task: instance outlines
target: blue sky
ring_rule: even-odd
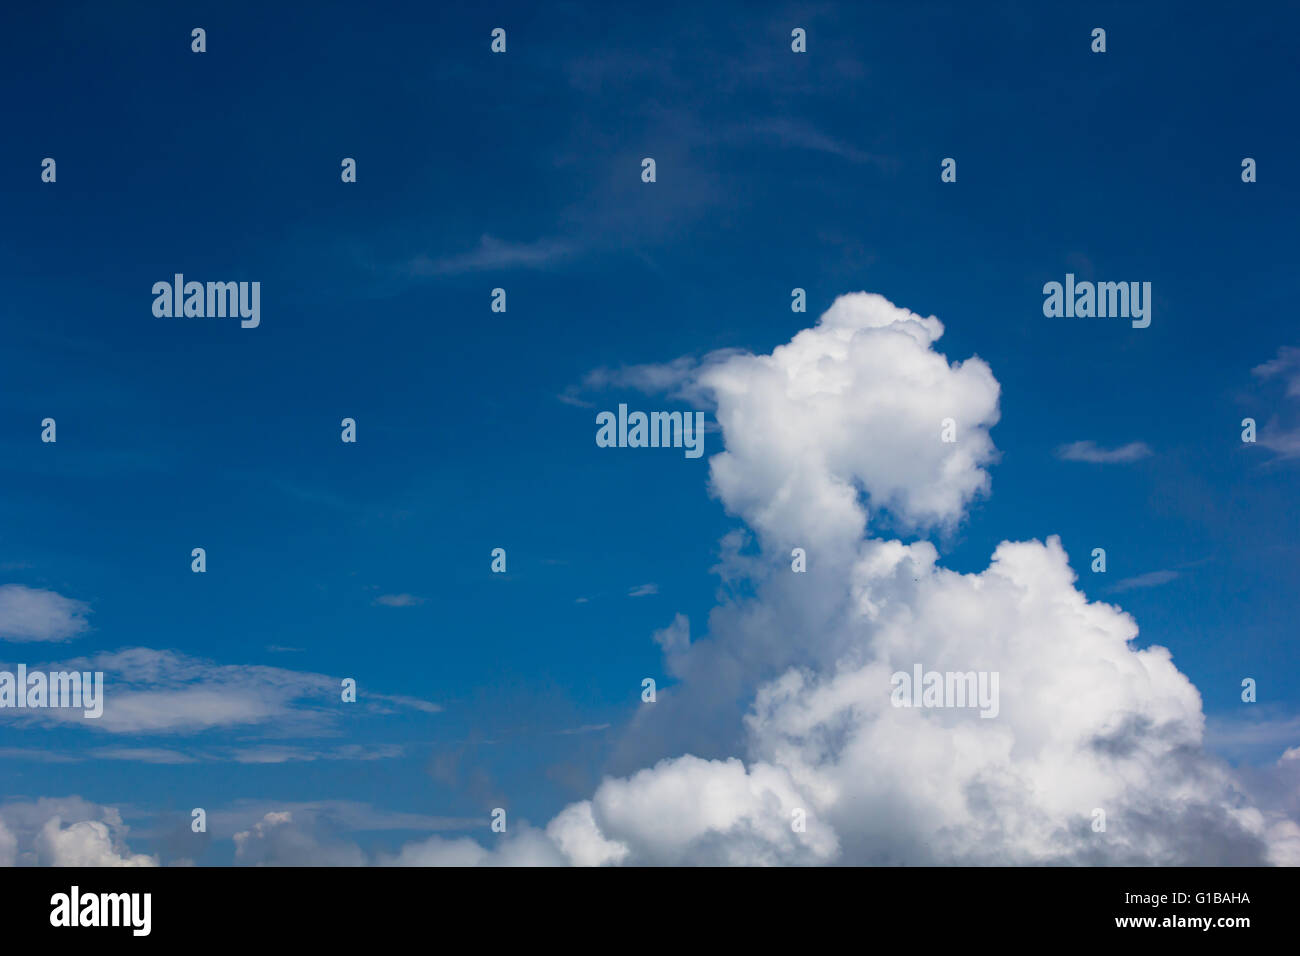
[[[462,10],[316,3],[291,15],[256,4],[139,5],[125,12],[87,3],[6,14],[7,134],[0,155],[0,330],[0,581],[82,601],[88,628],[63,642],[0,642],[4,661],[36,664],[140,647],[229,666],[357,678],[364,700],[351,711],[321,695],[293,703],[294,718],[141,732],[0,722],[1,799],[71,798],[123,809],[135,851],[217,864],[235,859],[230,840],[191,841],[189,808],[228,813],[232,829],[276,806],[330,804],[320,821],[371,851],[435,829],[481,837],[493,806],[541,825],[609,774],[636,770],[618,755],[647,675],[671,684],[651,635],[684,613],[699,636],[718,600],[718,540],[741,523],[709,490],[708,461],[722,439],[711,431],[702,457],[596,448],[594,412],[618,406],[687,409],[686,401],[584,385],[589,373],[733,348],[768,354],[849,292],[869,291],[946,326],[936,348],[954,362],[978,354],[1002,385],[991,489],[954,528],[930,532],[946,567],[976,573],[1001,541],[1060,537],[1087,596],[1121,605],[1201,691],[1214,747],[1233,763],[1266,765],[1298,741],[1296,458],[1239,440],[1246,415],[1282,437],[1296,426],[1296,398],[1257,369],[1293,345],[1297,134],[1281,108],[1296,88],[1294,9],[1255,18],[1173,4],[833,5],[498,5]],[[262,324],[153,317],[151,285],[178,272],[191,279],[260,281]],[[1043,317],[1041,286],[1065,276],[1153,283],[1153,323]],[[1123,464],[1062,460],[1056,450],[1078,440],[1110,449],[1142,441],[1151,454]],[[1240,703],[1241,678],[1258,679],[1259,704]],[[1107,549],[1107,574],[1088,572],[1091,548]],[[494,547],[508,550],[508,574],[489,573]],[[208,573],[190,573],[191,548],[207,549]],[[489,53],[489,32],[508,30],[507,54]],[[341,418],[358,421],[357,444],[339,442]],[[807,289],[808,313],[790,312],[791,288]],[[58,420],[57,444],[38,441],[44,417]],[[808,30],[808,54],[790,52],[794,26]],[[357,159],[357,183],[340,183],[341,158]],[[958,182],[940,183],[942,158],[957,158]],[[1088,50],[1094,26],[1107,29],[1107,53]],[[189,51],[194,26],[207,29],[207,53]],[[1258,160],[1259,182],[1240,181],[1245,156]],[[57,183],[39,181],[45,156],[57,159]],[[507,289],[508,312],[489,310],[494,287]],[[640,182],[645,156],[657,159],[657,182]]]

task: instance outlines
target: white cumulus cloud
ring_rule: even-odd
[[[0,806],[0,866],[20,865],[110,867],[138,867],[159,865],[158,857],[131,852],[127,844],[128,828],[116,808],[96,805],[77,797],[43,798],[29,802],[13,802]]]
[[[0,639],[17,642],[56,642],[69,640],[88,630],[89,626],[85,616],[90,612],[89,606],[80,601],[65,597],[51,590],[35,589],[17,584],[0,585]]]

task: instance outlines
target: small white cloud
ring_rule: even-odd
[[[50,590],[34,589],[16,584],[0,586],[0,639],[18,642],[56,642],[68,640],[88,630],[90,626],[84,617],[91,612],[89,606],[83,602],[68,598]]]
[[[636,598],[654,595],[659,592],[658,584],[653,583],[649,583],[631,588],[628,593],[628,597]]]
[[[578,388],[575,386],[570,386],[562,393],[556,396],[559,401],[576,407],[587,408],[594,408],[594,402],[584,400],[578,396]]]

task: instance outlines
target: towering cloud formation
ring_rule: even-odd
[[[712,487],[728,510],[743,519],[756,537],[757,555],[736,539],[724,543],[723,578],[747,583],[753,596],[714,609],[707,638],[692,643],[684,618],[657,636],[677,685],[636,722],[631,749],[678,748],[678,755],[621,779],[606,779],[591,798],[561,812],[545,831],[551,842],[573,863],[1083,863],[1238,864],[1299,861],[1295,823],[1252,806],[1223,766],[1203,750],[1201,697],[1160,646],[1136,650],[1137,623],[1120,609],[1084,598],[1058,539],[1001,544],[984,572],[962,575],[942,568],[930,542],[881,539],[868,532],[882,525],[906,536],[957,522],[973,498],[991,489],[986,467],[996,455],[987,431],[998,419],[999,384],[978,357],[953,365],[932,348],[944,329],[873,294],[841,296],[818,324],[767,355],[732,354],[698,368],[689,384],[714,398],[726,449],[711,460]],[[983,720],[975,709],[897,708],[890,703],[890,674],[919,664],[941,671],[991,671],[1000,674],[1000,713]],[[807,549],[809,573],[790,573],[792,547]],[[941,442],[941,421],[955,423],[957,442]],[[792,826],[798,810],[807,815],[804,833]],[[734,701],[750,701],[741,721]]]

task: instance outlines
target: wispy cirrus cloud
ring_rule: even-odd
[[[439,713],[440,705],[423,699],[361,690],[356,703],[341,704],[341,678],[273,666],[223,664],[173,651],[136,647],[50,664],[32,665],[29,670],[66,670],[104,672],[103,715],[96,719],[85,719],[80,710],[47,708],[3,711],[5,719],[76,725],[114,734],[193,734],[213,729],[268,728],[280,736],[298,733],[312,735],[327,731],[340,716],[340,706],[355,707],[368,714],[388,714],[403,709],[427,713]]]
[[[1118,593],[1154,587],[1170,582],[1180,577],[1179,572],[1171,570],[1160,570],[1122,579],[1108,590],[1113,593]]]
[[[1300,348],[1283,346],[1275,358],[1252,369],[1252,374],[1263,380],[1279,378],[1284,380],[1286,389],[1285,393],[1288,398],[1300,398]]]
[[[369,761],[399,758],[407,752],[403,746],[395,744],[369,746],[350,744],[328,748],[267,744],[250,746],[206,747],[183,750],[172,748],[127,746],[94,748],[83,752],[61,752],[40,748],[0,748],[0,758],[45,763],[78,763],[90,760],[106,760],[163,765],[181,765],[212,762],[248,764],[272,764],[326,761]]]
[[[179,765],[199,762],[196,757],[172,749],[143,747],[111,747],[94,749],[89,756],[100,759],[147,763],[163,765]]]
[[[1289,406],[1284,405],[1280,413],[1272,415],[1258,430],[1257,444],[1274,452],[1283,460],[1300,458],[1300,404],[1293,403]],[[1284,396],[1288,399],[1300,399],[1300,348],[1282,346],[1275,358],[1252,369],[1252,374],[1262,381],[1281,381],[1284,385]]]
[[[742,353],[741,349],[725,348],[712,351],[699,358],[692,356],[682,356],[663,363],[646,363],[611,367],[601,366],[586,373],[579,384],[570,386],[558,397],[561,402],[582,407],[592,407],[593,403],[582,398],[585,393],[607,391],[615,389],[630,389],[646,394],[666,394],[669,398],[691,401],[704,406],[711,406],[711,397],[695,385],[702,372]]]
[[[1206,744],[1212,749],[1234,760],[1275,760],[1280,753],[1284,759],[1293,760],[1295,756],[1289,756],[1300,739],[1300,714],[1291,714],[1264,704],[1254,704],[1242,708],[1248,716],[1226,715],[1209,715],[1206,724]]]
[[[466,252],[437,258],[421,255],[407,262],[404,271],[413,276],[446,276],[485,271],[518,268],[542,268],[573,255],[577,249],[571,241],[555,238],[546,238],[522,242],[502,240],[486,234],[481,236],[477,246]]]
[[[733,127],[726,132],[724,139],[730,143],[749,143],[755,140],[786,148],[798,149],[832,155],[856,164],[874,164],[882,168],[892,169],[900,165],[896,159],[864,150],[824,132],[805,121],[788,117],[776,116]]]
[[[1060,446],[1056,453],[1061,460],[1076,461],[1100,464],[1128,463],[1148,457],[1154,453],[1145,442],[1133,442],[1111,449],[1100,447],[1092,440],[1083,440]]]
[[[419,606],[425,603],[425,598],[407,593],[381,595],[374,600],[374,604],[387,607],[400,608]]]
[[[584,725],[574,728],[564,729],[554,732],[560,735],[569,736],[603,731],[610,728],[611,724],[607,723]]]
[[[223,759],[246,764],[271,764],[324,761],[368,761],[399,758],[406,752],[401,745],[385,744],[372,747],[350,745],[329,749],[319,749],[289,746],[262,746],[232,749],[226,752]]]

